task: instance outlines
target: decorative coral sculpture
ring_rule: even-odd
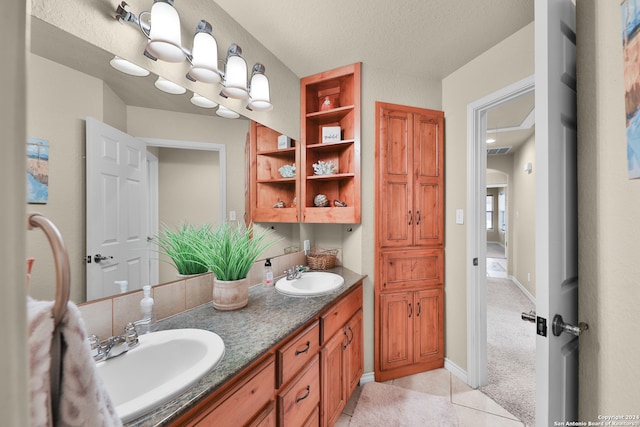
[[[294,164],[290,165],[285,165],[279,168],[279,172],[283,178],[288,178],[295,177],[296,173],[296,166],[297,165]]]
[[[314,170],[315,175],[330,175],[336,172],[336,165],[331,161],[327,162],[321,161],[317,161],[319,162],[312,165]]]

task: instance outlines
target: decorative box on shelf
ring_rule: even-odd
[[[341,128],[338,126],[323,126],[322,129],[322,143],[339,142],[341,139]]]
[[[285,135],[279,135],[277,139],[277,148],[279,149],[283,149],[290,148],[291,146],[291,138]]]

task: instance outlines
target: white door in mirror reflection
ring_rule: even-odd
[[[87,256],[86,273],[87,300],[93,300],[121,292],[120,286],[114,282],[128,281],[128,290],[140,289],[144,285],[149,284],[149,252],[147,246],[149,207],[146,143],[92,118],[86,118],[86,241]],[[94,257],[98,253],[102,257]]]

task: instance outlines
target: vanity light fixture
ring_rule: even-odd
[[[162,77],[160,75],[155,83],[156,88],[162,91],[170,94],[174,94],[178,95],[183,94],[187,91],[185,88]]]
[[[215,102],[203,96],[196,93],[195,92],[190,100],[191,103],[199,107],[204,108],[214,108],[219,105]]]
[[[181,62],[185,60],[186,55],[181,45],[181,36],[180,21],[178,13],[173,6],[174,0],[154,0],[150,15],[150,19],[153,24],[150,28],[148,37],[149,41],[147,47],[148,52],[156,58],[169,62]]]
[[[247,109],[257,111],[268,111],[272,109],[269,92],[269,84],[264,65],[258,63],[253,66],[250,87],[247,83],[247,64],[242,55],[242,49],[234,42],[228,49],[223,71],[218,69],[217,43],[212,33],[212,25],[205,20],[200,20],[196,27],[192,52],[181,45],[180,17],[174,6],[174,0],[154,0],[151,10],[142,12],[137,16],[128,10],[128,4],[123,1],[116,8],[116,20],[137,25],[149,41],[143,54],[153,61],[160,59],[169,62],[189,61],[191,65],[186,75],[187,79],[194,82],[218,83],[222,86],[220,95],[225,98],[239,99],[248,102]]]
[[[150,73],[149,71],[118,56],[115,56],[110,62],[111,66],[119,71],[133,76],[144,77],[149,75]]]
[[[211,24],[204,20],[201,20],[196,27],[196,32],[194,38],[192,53],[190,57],[191,67],[186,76],[189,80],[210,83],[217,83],[221,81],[221,76],[217,68],[218,59],[217,52],[217,43],[212,34],[212,29]]]
[[[246,62],[242,57],[242,51],[241,47],[234,43],[228,48],[225,66],[225,72],[223,86],[221,93],[221,96],[237,99],[247,99],[249,95],[247,88],[247,67]]]
[[[270,101],[269,81],[264,73],[265,69],[264,64],[256,63],[253,68],[249,88],[249,96],[250,96],[248,104],[246,108],[250,110],[261,111],[270,111],[273,107]]]
[[[221,117],[232,119],[236,119],[240,117],[240,115],[234,111],[229,109],[223,105],[219,105],[218,109],[216,111],[216,115],[220,116]]]

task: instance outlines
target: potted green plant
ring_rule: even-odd
[[[206,244],[211,239],[212,233],[211,226],[206,224],[198,226],[187,224],[182,224],[174,229],[164,225],[161,232],[151,240],[158,246],[158,252],[165,255],[171,260],[170,263],[176,268],[178,275],[185,276],[203,274],[208,272],[208,267],[199,248]],[[170,261],[162,260],[166,262]]]
[[[213,292],[213,307],[219,310],[232,310],[242,308],[248,304],[248,292],[249,286],[248,273],[260,254],[279,240],[272,238],[272,231],[267,229],[257,233],[252,224],[246,227],[229,223],[223,223],[213,231],[207,244],[200,247],[202,257],[208,268],[215,276]]]

